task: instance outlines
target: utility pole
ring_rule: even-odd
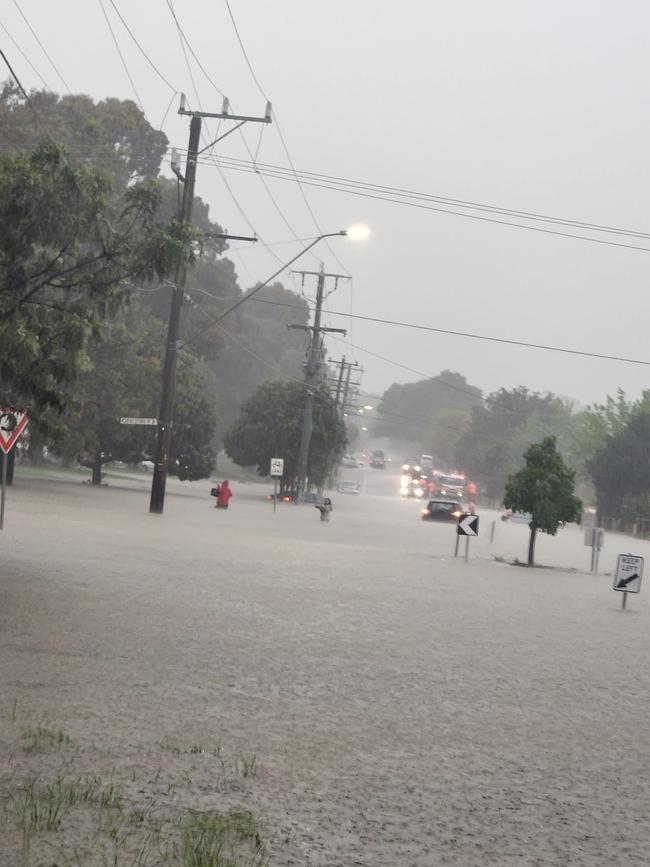
[[[341,412],[341,417],[344,418],[349,409],[349,402],[352,387],[357,387],[361,383],[351,383],[351,376],[353,368],[359,368],[359,363],[357,362],[346,364],[347,370],[343,392],[343,397],[340,408]]]
[[[172,433],[172,419],[175,395],[176,373],[182,308],[185,294],[186,267],[182,253],[177,260],[165,352],[161,398],[158,421],[158,430],[150,502],[150,513],[163,514]],[[182,228],[191,223],[198,156],[247,122],[271,123],[271,104],[267,103],[265,117],[236,116],[230,113],[228,101],[225,97],[221,113],[211,113],[185,110],[185,95],[181,94],[179,114],[190,116],[190,128],[185,177],[173,166],[175,172],[184,185],[179,220]],[[202,121],[203,117],[237,121],[236,125],[199,151]]]
[[[336,362],[332,359],[327,359],[331,363],[339,364],[339,373],[336,382],[335,402],[338,409],[342,391],[344,371],[346,364],[346,356],[344,355],[340,361]]]
[[[289,327],[311,331],[311,337],[305,376],[306,393],[297,469],[298,493],[297,501],[301,503],[307,486],[308,462],[313,426],[313,415],[314,393],[320,371],[322,345],[321,338],[322,333],[333,332],[346,334],[345,329],[321,327],[321,316],[324,297],[325,279],[330,277],[335,279],[335,290],[339,279],[346,279],[347,275],[325,273],[322,263],[319,272],[307,271],[295,272],[302,275],[303,283],[305,275],[312,275],[317,277],[317,292],[313,326],[293,325]]]

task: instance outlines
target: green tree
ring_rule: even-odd
[[[561,455],[557,449],[556,438],[547,436],[541,443],[531,445],[524,454],[525,466],[509,478],[505,490],[504,503],[507,509],[531,514],[528,554],[528,566],[534,566],[534,559],[536,535],[538,531],[552,535],[556,535],[558,529],[567,523],[580,521],[582,510],[582,502],[573,494],[575,473],[567,468]]]
[[[298,382],[267,381],[261,385],[243,405],[240,416],[224,437],[224,445],[229,456],[240,466],[256,466],[259,476],[268,476],[272,457],[284,458],[284,473],[281,483],[282,490],[295,483],[305,397],[305,386]],[[323,385],[316,390],[314,405],[313,427],[308,466],[309,484],[319,487],[324,484],[330,470],[346,447],[345,427],[339,417],[335,403]]]
[[[93,342],[70,401],[71,407],[62,418],[62,428],[57,439],[56,450],[66,458],[77,457],[80,463],[92,470],[92,484],[100,484],[103,464],[116,460],[134,463],[150,457],[154,450],[155,428],[120,425],[122,416],[156,417],[161,385],[161,350],[165,328],[142,307],[136,303],[104,326],[101,338]],[[205,395],[206,389],[197,361],[186,355],[180,358],[177,373],[177,398],[174,413],[174,433],[170,458],[170,472],[183,480],[203,479],[210,474],[215,464],[215,452],[212,445],[216,423],[215,403]]]
[[[456,447],[456,462],[458,467],[480,481],[481,488],[485,490],[489,499],[495,503],[501,502],[507,478],[518,468],[527,446],[548,436],[555,436],[566,451],[575,420],[570,403],[550,393],[545,394],[535,393],[521,386],[510,390],[503,388],[489,395],[482,406],[476,406],[471,409],[471,417],[464,434],[458,439]]]
[[[30,154],[11,153],[0,156],[0,297],[0,404],[9,405],[30,404],[37,425],[46,408],[62,411],[69,385],[81,367],[89,338],[98,334],[105,317],[116,310],[129,294],[124,282],[129,279],[150,280],[162,278],[188,249],[191,234],[175,224],[168,229],[153,222],[159,194],[151,183],[135,184],[125,190],[116,210],[109,177],[81,164],[73,164],[60,148],[45,143]]]
[[[595,486],[599,518],[604,524],[611,519],[637,517],[630,515],[650,491],[650,412],[637,408],[630,414],[626,423],[616,432],[606,437],[604,445],[587,464]]]
[[[608,395],[604,404],[590,405],[577,416],[574,430],[569,449],[569,453],[581,479],[591,479],[592,475],[590,467],[594,466],[594,460],[597,454],[605,448],[608,438],[617,436],[623,432],[629,423],[635,416],[650,411],[650,390],[645,390],[638,401],[628,400],[623,389],[619,388],[615,397]]]
[[[58,95],[50,91],[33,90],[30,95],[30,102],[53,137],[76,161],[102,170],[112,177],[115,189],[125,189],[128,183],[139,180],[156,178],[168,144],[167,138],[163,132],[152,128],[143,113],[133,101],[111,98],[95,103],[89,96],[80,94]],[[37,122],[34,112],[13,82],[6,81],[0,91],[0,150],[30,151],[39,146],[43,138],[43,127]]]
[[[438,441],[431,441],[432,426],[440,413],[446,410],[469,411],[471,407],[480,404],[482,397],[481,390],[468,384],[464,376],[449,370],[444,370],[438,376],[412,383],[400,384],[395,383],[385,392],[377,408],[378,421],[373,425],[373,434],[377,437],[389,437],[394,441],[410,445],[417,451],[438,455]],[[446,435],[443,433],[443,449]]]

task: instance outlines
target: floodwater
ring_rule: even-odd
[[[387,471],[361,470],[362,495],[335,495],[331,523],[322,523],[314,507],[282,504],[274,515],[263,486],[235,484],[229,511],[214,510],[207,482],[189,486],[171,481],[164,516],[149,516],[146,483],[115,484],[98,490],[78,483],[20,479],[8,495],[5,531],[0,534],[0,780],[4,799],[31,780],[92,773],[119,783],[129,804],[142,803],[166,817],[176,809],[215,811],[246,808],[256,817],[271,865],[394,865],[563,865],[644,865],[650,862],[650,833],[646,806],[650,801],[649,588],[630,599],[625,613],[607,575],[587,576],[589,554],[576,527],[538,542],[538,561],[553,568],[528,569],[495,560],[526,556],[527,527],[502,524],[495,513],[485,513],[468,562],[453,559],[453,527],[419,521],[420,503],[397,498],[398,479]],[[29,856],[10,819],[0,824],[0,850],[8,853],[3,864],[37,864],[43,853],[76,853],[80,864],[97,864],[115,842],[72,820],[51,833],[34,834]],[[29,752],[24,731],[39,725],[65,733],[71,743]],[[607,536],[601,568],[611,573],[616,552],[649,553],[645,543]],[[132,864],[136,843],[125,833],[121,863]],[[241,758],[255,755],[255,773],[246,774]],[[488,540],[491,520],[496,519],[494,544]]]

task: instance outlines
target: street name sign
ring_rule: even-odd
[[[628,593],[639,593],[641,588],[641,582],[643,573],[644,561],[644,557],[626,554],[620,554],[617,559],[617,563],[613,583],[613,589],[617,591]]]
[[[29,420],[28,414],[25,410],[21,410],[10,408],[0,408],[0,450],[6,455],[8,455],[25,428]]]
[[[120,424],[125,425],[157,426],[158,420],[154,418],[126,417],[120,417]]]
[[[465,512],[459,519],[457,527],[457,535],[461,535],[470,537],[474,537],[478,536],[479,522],[479,517]]]
[[[283,475],[284,467],[284,458],[272,458],[270,462],[270,475],[274,477],[280,477]]]

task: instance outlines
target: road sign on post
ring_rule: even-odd
[[[4,455],[8,455],[25,428],[29,420],[28,411],[11,408],[0,408],[0,448]]]
[[[639,556],[627,554],[620,554],[617,559],[616,569],[613,582],[613,589],[623,593],[621,609],[625,609],[627,600],[627,593],[640,593],[644,562],[644,558]]]
[[[282,477],[284,469],[284,458],[272,458],[270,462],[270,474],[274,480],[273,508],[274,514],[276,510],[277,500],[277,488],[278,478]]]
[[[474,537],[478,536],[479,518],[477,515],[473,515],[469,513],[464,513],[459,519],[457,527],[457,534],[463,536]]]
[[[592,548],[591,557],[591,563],[590,570],[593,574],[597,574],[598,570],[598,566],[599,554],[604,545],[604,529],[595,527],[587,527],[584,531],[584,546]]]
[[[0,500],[0,530],[3,530],[7,476],[7,456],[28,424],[29,418],[27,411],[11,407],[0,408],[0,449],[2,453],[1,485]]]
[[[458,556],[459,543],[461,535],[465,537],[465,551],[464,558],[466,562],[468,561],[469,549],[469,544],[470,538],[478,536],[479,518],[477,515],[469,513],[463,513],[459,518],[457,523],[455,551],[454,556]]]
[[[158,425],[158,420],[155,418],[129,417],[120,417],[120,424],[125,425],[153,426]]]

